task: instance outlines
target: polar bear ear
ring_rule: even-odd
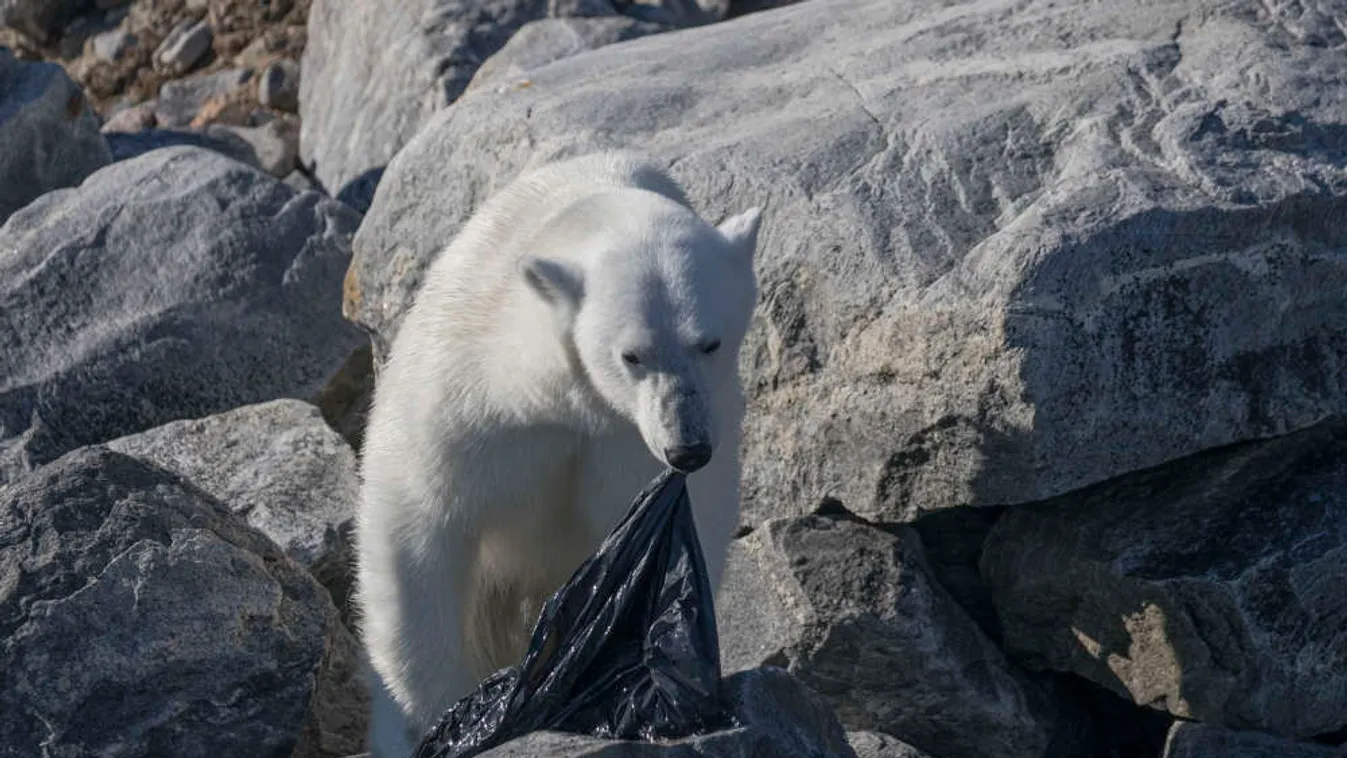
[[[522,268],[525,281],[544,301],[566,313],[572,315],[578,309],[583,293],[583,277],[579,270],[568,264],[545,258],[529,257],[522,260]]]
[[[721,222],[717,229],[732,245],[743,251],[750,259],[755,254],[762,209],[756,206],[748,209]]]

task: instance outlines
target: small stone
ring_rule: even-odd
[[[264,70],[258,84],[258,101],[264,106],[291,113],[297,112],[299,103],[298,98],[299,92],[300,68],[298,62],[291,60],[280,60],[272,63]]]
[[[104,134],[113,133],[134,133],[154,128],[157,124],[153,103],[144,103],[119,110],[106,121],[100,129]]]
[[[210,49],[213,36],[209,23],[204,21],[195,22],[189,19],[181,22],[171,31],[154,53],[154,64],[156,69],[169,74],[186,72],[198,63]]]
[[[156,117],[160,126],[173,127],[190,125],[205,105],[214,98],[223,95],[230,95],[243,88],[253,73],[247,68],[233,68],[166,82],[161,86],[155,106]]]
[[[112,63],[120,60],[127,50],[136,43],[137,39],[134,35],[123,29],[118,28],[93,36],[91,45],[94,55],[101,60]]]
[[[258,166],[268,173],[279,178],[284,178],[294,170],[298,153],[298,127],[289,121],[279,119],[259,127],[220,126],[248,143],[255,153]]]

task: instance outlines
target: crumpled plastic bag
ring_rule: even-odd
[[[544,605],[522,662],[492,674],[474,692],[454,704],[424,736],[413,758],[468,758],[535,730],[553,730],[616,739],[653,741],[701,734],[729,725],[732,718],[722,703],[720,659],[712,595],[683,474],[671,469],[661,474],[638,494],[626,515],[595,552]]]

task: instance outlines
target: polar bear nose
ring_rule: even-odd
[[[704,442],[692,445],[671,447],[665,449],[665,457],[670,466],[685,473],[691,473],[703,467],[710,461],[712,454],[712,446]]]

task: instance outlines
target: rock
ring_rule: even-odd
[[[181,79],[167,81],[160,87],[158,99],[154,105],[158,125],[168,127],[188,126],[203,106],[213,98],[234,93],[245,88],[252,77],[251,69],[233,68]]]
[[[190,756],[221,755],[290,755],[318,691],[331,685],[333,648],[350,644],[325,591],[265,536],[239,523],[218,501],[174,475],[109,450],[79,450],[0,489],[0,633],[0,740],[13,755]]]
[[[1347,228],[1328,220],[1347,217],[1347,87],[1347,56],[1297,41],[1254,0],[1177,0],[1165,3],[1033,0],[1008,17],[1000,5],[874,0],[814,0],[722,23],[610,45],[536,69],[527,88],[475,92],[433,118],[394,160],[356,238],[348,312],[373,333],[379,362],[429,259],[485,199],[529,166],[602,148],[629,148],[666,160],[699,211],[715,220],[754,203],[767,204],[758,262],[761,306],[740,358],[747,389],[744,524],[804,512],[828,497],[875,521],[906,521],[947,506],[1029,503],[1216,446],[1288,432],[1347,409],[1340,368],[1347,362],[1347,258],[1326,253],[1347,245]]]
[[[926,754],[896,738],[877,732],[859,731],[847,732],[847,739],[859,758],[931,758]]]
[[[1330,420],[1290,436],[1223,449],[1109,482],[1041,504],[1010,509],[988,536],[981,563],[1002,622],[1006,650],[1031,668],[1073,672],[1136,702],[1213,725],[1306,738],[1347,728],[1347,598],[1340,589],[1347,584],[1347,420]]]
[[[221,126],[248,143],[256,156],[258,166],[268,173],[279,178],[285,178],[295,169],[298,151],[298,126],[290,121],[277,119],[258,127]]]
[[[93,172],[110,162],[111,156],[99,132],[99,121],[88,107],[82,92],[57,64],[19,61],[6,48],[0,48],[0,226],[13,213],[41,195],[55,189],[77,185]]]
[[[729,9],[730,0],[634,0],[622,4],[621,8],[622,12],[632,17],[650,22],[681,27],[703,25],[724,19]]]
[[[261,162],[252,144],[226,127],[212,125],[198,129],[153,129],[132,133],[111,132],[104,134],[115,161],[124,161],[144,154],[150,151],[172,146],[192,146],[208,149],[251,167],[261,169]]]
[[[154,53],[153,60],[156,69],[172,75],[184,73],[194,67],[206,54],[211,49],[212,31],[209,22],[186,19],[173,28]]]
[[[802,0],[730,0],[726,16],[731,18],[781,7],[794,4]]]
[[[300,71],[299,65],[296,61],[280,60],[272,63],[263,71],[258,84],[258,102],[264,106],[287,112],[294,113],[298,111]]]
[[[1308,743],[1298,743],[1255,732],[1237,732],[1198,723],[1177,721],[1171,729],[1162,758],[1331,758],[1335,750],[1326,746]]]
[[[372,351],[367,343],[357,348],[319,394],[315,401],[328,425],[339,433],[358,454],[362,448],[364,432],[373,395],[374,383]],[[307,180],[297,172],[286,179],[287,183],[295,186]]]
[[[119,28],[114,29],[95,35],[92,39],[90,45],[93,53],[97,58],[110,63],[120,60],[127,50],[136,44],[136,37],[126,30]]]
[[[154,128],[158,124],[152,103],[128,106],[116,112],[102,125],[101,130],[104,134],[115,133],[134,133]]]
[[[298,168],[284,179],[285,183],[300,192],[307,191],[323,192],[318,184],[300,169]]]
[[[527,23],[514,34],[502,49],[482,64],[467,86],[467,92],[485,86],[510,86],[533,70],[554,61],[606,45],[663,31],[669,27],[625,17],[602,18],[547,18]]]
[[[1016,671],[931,575],[918,536],[908,528],[899,526],[893,534],[851,519],[807,516],[769,521],[734,543],[717,603],[723,665],[728,672],[767,664],[784,666],[828,702],[848,729],[884,731],[940,758],[1066,756],[1065,751],[1047,752],[1054,737],[1056,715],[1043,692]]]
[[[300,194],[276,180],[235,161],[195,147],[167,147],[103,168],[77,188],[49,193],[12,216],[0,235],[0,309],[9,323],[0,338],[0,483],[77,447],[106,441],[181,419],[203,417],[243,405],[284,397],[312,398],[364,338],[340,317],[338,299],[349,257],[349,239],[360,219],[354,212],[313,192]]]
[[[344,610],[350,585],[348,540],[359,492],[355,455],[343,439],[327,426],[318,408],[301,400],[283,399],[243,407],[201,419],[177,421],[106,443],[107,448],[167,469],[222,502],[243,522],[266,535],[300,565],[311,570],[318,563],[331,564],[334,557],[342,564],[332,577],[339,584],[327,587],[337,607]]]
[[[523,23],[543,17],[548,0],[488,0],[470,4],[452,0],[415,0],[411,2],[349,2],[345,0],[314,0],[309,12],[308,41],[303,54],[299,93],[301,124],[301,159],[335,197],[350,183],[384,166],[436,111],[454,101],[462,93],[479,65],[502,47]]]
[[[765,668],[731,675],[724,682],[726,696],[739,727],[696,737],[660,743],[609,741],[592,737],[550,732],[537,732],[512,741],[481,754],[482,758],[599,758],[698,758],[857,758],[835,717],[821,701],[787,673],[778,669]]]
[[[0,26],[8,27],[26,35],[39,44],[50,43],[60,30],[90,3],[85,0],[0,0]]]

